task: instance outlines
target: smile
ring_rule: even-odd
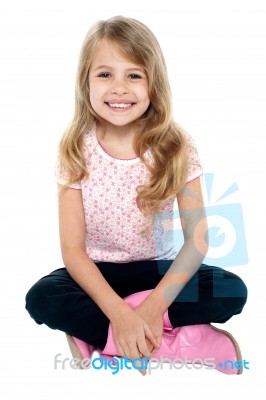
[[[132,109],[134,107],[135,103],[111,103],[105,102],[106,106],[114,113],[126,113]]]
[[[128,108],[133,104],[131,103],[108,103],[108,105],[112,108]]]

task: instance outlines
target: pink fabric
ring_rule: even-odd
[[[136,187],[149,181],[149,172],[139,158],[124,160],[114,158],[107,154],[97,140],[96,127],[86,132],[84,136],[84,153],[90,177],[70,186],[73,188],[82,190],[86,229],[86,252],[91,259],[96,262],[110,262],[123,263],[140,260],[174,259],[177,252],[174,246],[174,233],[173,224],[176,196],[164,203],[160,210],[162,212],[167,212],[167,220],[156,224],[154,230],[145,236],[141,235],[141,228],[145,225],[145,220],[136,203]],[[193,140],[187,132],[186,134],[190,146],[189,151],[189,169],[188,182],[203,174],[198,155]],[[63,184],[66,180],[66,176],[60,170],[59,162],[57,160],[56,173],[56,182]],[[144,155],[152,163],[152,156],[148,150]]]
[[[163,333],[160,347],[153,355],[153,360],[167,362],[174,361],[180,363],[185,360],[189,364],[199,364],[213,367],[217,370],[226,374],[238,374],[242,373],[241,362],[242,358],[240,350],[233,336],[227,332],[214,327],[208,324],[202,324],[190,326],[173,327],[169,319],[168,311],[167,309],[163,315]],[[113,338],[112,326],[110,322],[108,330],[107,342],[104,348],[100,353],[106,358],[119,357],[119,353]],[[147,290],[130,295],[123,300],[133,309],[143,302],[153,290]]]

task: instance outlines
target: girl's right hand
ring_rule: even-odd
[[[160,346],[149,326],[136,312],[127,305],[120,310],[116,314],[110,321],[112,326],[113,336],[116,345],[120,356],[123,357],[125,356],[132,361],[135,358],[143,358],[151,355],[151,350]],[[141,374],[146,376],[146,371],[140,369]]]

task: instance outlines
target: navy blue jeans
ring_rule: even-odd
[[[70,276],[65,268],[60,268],[43,277],[33,285],[26,295],[26,309],[37,324],[45,324],[50,328],[60,330],[103,349],[107,340],[109,320],[96,304],[80,287]],[[245,284],[237,275],[219,268],[202,264],[197,272],[186,285],[168,309],[170,321],[174,327],[207,323],[224,323],[234,315],[241,313],[247,298],[247,289]],[[125,263],[117,263],[101,262],[96,264],[107,281],[116,292],[123,298],[137,292],[152,289],[157,285],[172,263],[172,260],[150,260]]]

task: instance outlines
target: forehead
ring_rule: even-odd
[[[104,65],[112,67],[119,66],[124,66],[127,68],[139,66],[137,63],[125,56],[119,48],[119,44],[104,39],[101,43],[98,50],[94,56],[92,63],[91,68],[94,69],[101,65]]]

